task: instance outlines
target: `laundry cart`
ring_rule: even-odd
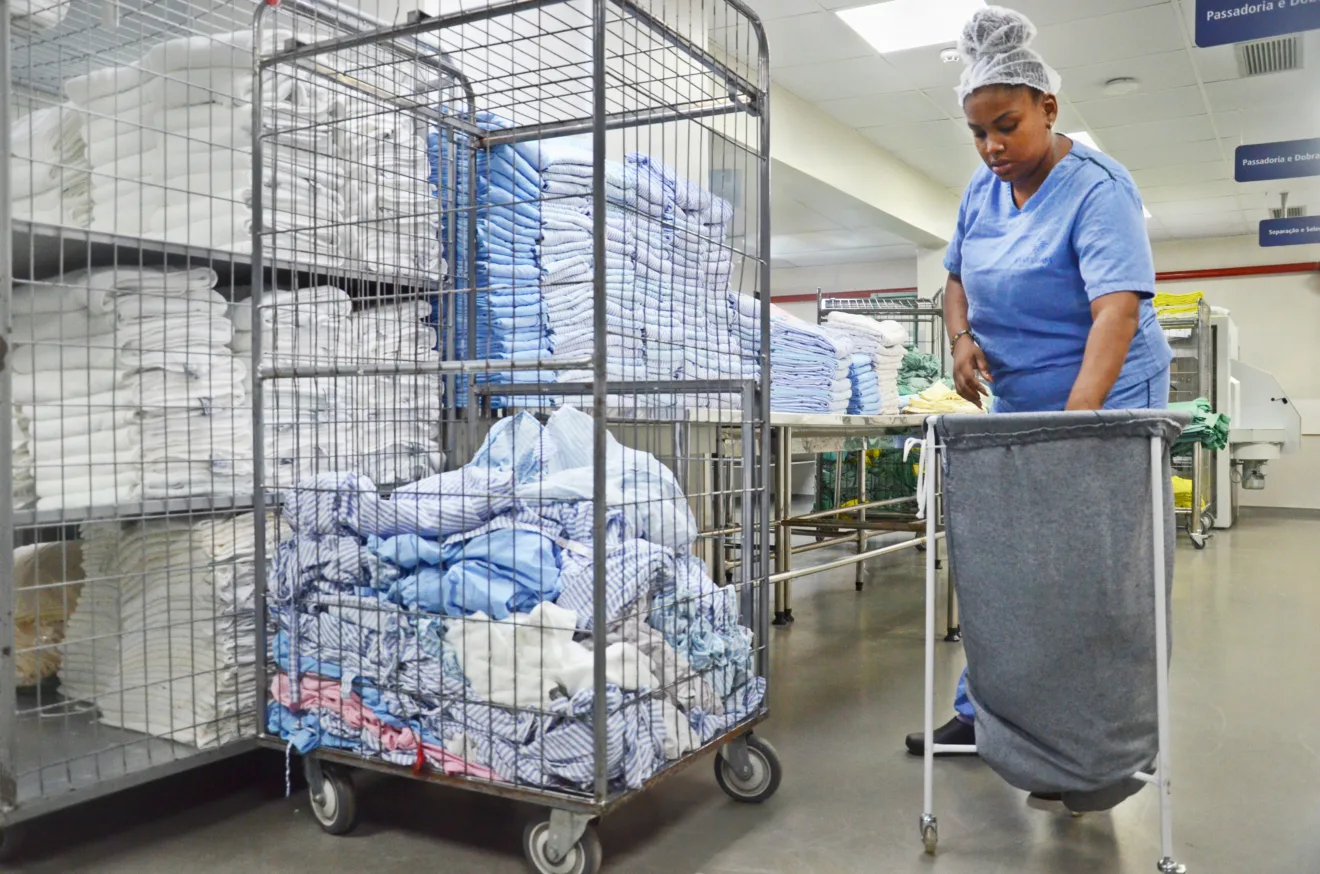
[[[938,465],[951,573],[957,585],[968,670],[967,691],[976,708],[976,746],[969,749],[934,746],[935,567],[933,550],[927,556],[924,803],[920,826],[925,849],[934,854],[939,837],[933,797],[933,755],[938,752],[978,752],[982,760],[1013,786],[1030,792],[1057,793],[1074,813],[1109,809],[1149,783],[1160,793],[1161,873],[1184,871],[1174,859],[1168,675],[1168,600],[1174,557],[1174,521],[1169,474],[1170,446],[1190,420],[1186,414],[1157,411],[1101,411],[930,418],[926,424],[922,489],[929,536],[935,536],[935,477],[930,465]]]
[[[551,812],[525,829],[524,850],[534,871],[590,874],[602,865],[593,821],[709,752],[718,783],[735,801],[765,802],[782,778],[773,746],[751,731],[766,717],[768,601],[768,68],[761,26],[743,4],[594,2],[482,3],[356,35],[326,34],[313,10],[279,3],[258,8],[255,29],[263,46],[254,105],[295,94],[310,110],[253,118],[254,192],[281,198],[280,156],[313,149],[319,171],[359,184],[341,222],[257,212],[252,247],[261,260],[253,288],[258,520],[267,519],[257,587],[263,743],[302,755],[314,815],[326,832],[344,834],[357,823],[353,772],[365,769],[538,804]],[[295,270],[313,254],[320,285],[344,292],[280,289],[263,279]],[[746,558],[727,580],[703,562],[711,543],[736,542]],[[386,345],[347,344],[322,296],[346,302],[344,316]],[[741,461],[742,476],[715,489],[708,474],[713,456]],[[713,504],[721,510],[715,531],[698,527]],[[435,436],[439,452],[413,454],[423,436]]]

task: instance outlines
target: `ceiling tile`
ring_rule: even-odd
[[[1320,80],[1308,70],[1298,72],[1208,83],[1206,89],[1212,111],[1217,113],[1235,110],[1248,110],[1268,106],[1284,106],[1291,105],[1302,111],[1314,106],[1314,97],[1320,84]]]
[[[1149,6],[1169,4],[1169,0],[1106,0],[1102,3],[1095,0],[1013,0],[1012,7],[1027,15],[1037,27],[1042,27]]]
[[[1127,77],[1137,78],[1144,92],[1152,93],[1173,88],[1191,86],[1197,83],[1196,71],[1188,53],[1183,47],[1172,51],[1114,61],[1084,65],[1071,62],[1069,57],[1056,60],[1062,72],[1063,80],[1062,93],[1073,101],[1090,101],[1104,98],[1104,83],[1114,78]]]
[[[1192,199],[1159,203],[1148,203],[1147,206],[1154,215],[1166,224],[1169,219],[1190,215],[1211,215],[1217,213],[1240,211],[1241,205],[1235,196],[1201,199]]]
[[[922,90],[926,97],[942,109],[949,117],[960,121],[964,118],[963,109],[955,90],[949,87],[936,87]]]
[[[787,197],[777,196],[772,189],[771,210],[771,227],[776,235],[810,233],[832,230],[841,227],[837,222],[807,207],[799,201]]]
[[[938,149],[963,148],[970,157],[978,160],[970,131],[963,122],[949,119],[863,128],[860,132],[878,144],[901,156],[910,151],[933,148]]]
[[[885,58],[906,80],[912,88],[923,89],[944,87],[952,89],[958,84],[964,65],[960,63],[946,63],[940,57],[940,53],[943,48],[954,45],[952,42],[942,46],[930,46],[886,54]]]
[[[749,4],[763,21],[779,18],[788,17],[822,11],[822,8],[816,0],[748,0]]]
[[[1140,124],[1203,114],[1207,111],[1200,89],[1194,86],[1190,86],[1149,93],[1142,93],[1116,98],[1080,102],[1074,101],[1074,105],[1092,128],[1097,130],[1122,125]]]
[[[764,23],[769,42],[771,63],[787,66],[853,58],[874,56],[874,50],[866,41],[833,13],[821,11],[809,14],[771,20]]]
[[[1147,169],[1128,167],[1138,186],[1175,185],[1186,183],[1231,179],[1231,165],[1220,158],[1213,161]]]
[[[1143,201],[1148,205],[1192,198],[1206,198],[1231,196],[1238,193],[1238,186],[1230,178],[1200,182],[1191,182],[1178,185],[1162,185],[1142,186],[1140,190]]]
[[[901,93],[822,101],[817,106],[843,123],[855,128],[897,125],[924,121],[947,120],[946,114],[917,90]]]
[[[919,148],[906,150],[901,156],[902,160],[947,186],[962,189],[966,186],[976,172],[984,166],[982,161],[974,149],[969,146],[950,148]]]
[[[1099,143],[1109,152],[1120,152],[1134,150],[1143,150],[1148,147],[1166,144],[1188,143],[1215,139],[1215,130],[1208,115],[1112,127],[1093,131]]]
[[[1308,138],[1320,135],[1320,102],[1312,110],[1299,112],[1282,112],[1277,109],[1260,109],[1220,112],[1215,115],[1216,126],[1220,136],[1233,142],[1235,146],[1240,143],[1256,143]]]
[[[1153,143],[1134,150],[1114,150],[1109,153],[1131,171],[1155,168],[1164,168],[1210,162],[1218,159],[1223,160],[1219,140],[1204,140],[1190,143]]]
[[[796,265],[803,267],[824,266],[840,264],[880,262],[915,257],[917,247],[912,244],[894,246],[839,250],[823,250],[808,254],[794,256],[793,260]]]
[[[771,261],[771,269],[789,269],[798,266],[789,260],[783,258],[777,257],[772,254]]]
[[[1185,48],[1181,26],[1171,5],[1166,3],[1134,10],[1064,23],[1041,28],[1035,46],[1047,60],[1062,64],[1064,58],[1071,67],[1098,64],[1164,52],[1170,52]]]
[[[772,65],[772,77],[774,81],[805,100],[812,101],[857,97],[911,90],[906,80],[879,55],[834,61],[788,66]]]

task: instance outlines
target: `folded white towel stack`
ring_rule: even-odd
[[[68,622],[63,650],[62,691],[68,698],[96,703],[102,724],[143,732],[199,747],[217,746],[251,733],[255,727],[255,688],[251,685],[255,632],[253,607],[255,526],[253,514],[212,518],[195,523],[170,520],[86,525],[82,531],[85,590]]]
[[[17,30],[32,33],[53,29],[59,26],[64,21],[73,0],[12,0],[9,4],[9,13],[13,27]]]
[[[226,348],[233,334],[223,299],[213,291],[217,276],[210,268],[176,269],[141,267],[85,270],[15,287],[12,308],[14,317],[13,390],[28,436],[38,509],[102,506],[146,499],[245,494],[251,487],[251,424],[242,383],[247,368]]]
[[[851,340],[859,353],[868,355],[872,358],[882,403],[881,412],[885,414],[898,414],[898,374],[908,341],[908,332],[897,322],[892,320],[878,321],[869,317],[848,313],[834,312],[827,315],[825,328],[835,334]]]
[[[89,164],[80,122],[81,116],[69,103],[43,108],[14,120],[11,127],[11,212],[14,218],[49,224],[86,227],[91,217]]]

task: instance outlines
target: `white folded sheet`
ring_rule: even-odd
[[[14,344],[41,342],[83,343],[87,337],[113,332],[116,321],[108,314],[91,315],[87,310],[30,315],[13,309],[12,321],[13,325],[10,340]]]
[[[252,28],[232,32],[201,36],[180,37],[157,44],[147,51],[140,63],[142,70],[163,75],[175,71],[189,71],[201,68],[229,68],[250,71],[253,67],[254,48],[258,48],[262,54],[269,54],[282,46],[294,34],[285,28],[262,31],[260,44],[255,41]]]
[[[233,334],[233,324],[223,317],[191,316],[182,313],[174,316],[161,316],[139,320],[133,323],[133,330],[120,329],[121,348],[126,351],[193,349],[200,347],[223,347],[229,343]],[[216,356],[230,357],[229,351],[211,348],[204,350]]]
[[[82,370],[65,372],[41,372],[13,380],[12,391],[14,403],[26,405],[64,401],[71,401],[107,392],[123,381],[123,373],[113,370]]]
[[[228,301],[215,290],[198,288],[189,291],[181,297],[143,294],[122,297],[118,299],[115,310],[115,317],[123,333],[130,338],[139,321],[163,318],[182,318],[203,317],[215,319],[223,318],[228,308]]]
[[[11,360],[14,373],[25,376],[40,372],[113,369],[118,361],[114,335],[104,335],[87,339],[87,345],[51,344],[21,345],[14,348]]]
[[[83,106],[88,106],[93,101],[135,88],[141,83],[143,76],[142,70],[136,65],[99,68],[83,75],[70,78],[64,84],[64,90],[69,99]]]

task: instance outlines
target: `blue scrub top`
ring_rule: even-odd
[[[1127,169],[1104,154],[1075,142],[1071,151],[1052,170],[1041,187],[1020,210],[1014,202],[1010,183],[999,180],[987,166],[980,168],[964,193],[955,234],[944,259],[947,270],[960,277],[969,302],[969,324],[990,366],[997,409],[1019,411],[1063,410],[1079,372],[1092,321],[1090,302],[1104,295],[1125,290],[1141,295],[1140,324],[1111,397],[1127,394],[1168,369],[1173,355],[1153,312],[1154,266],[1139,193]]]

